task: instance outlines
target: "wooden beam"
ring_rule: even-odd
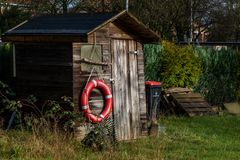
[[[79,63],[85,63],[95,65],[105,66],[112,65],[111,63],[97,62],[95,62],[91,60],[86,58],[82,58],[82,59],[74,62]]]
[[[2,41],[5,42],[87,42],[87,37],[84,36],[84,37],[68,35],[60,36],[62,35],[14,35],[3,35],[2,37]]]

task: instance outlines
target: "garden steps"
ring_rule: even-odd
[[[161,97],[162,103],[165,108],[167,107],[169,111],[175,114],[182,114],[187,115],[191,117],[196,116],[210,115],[214,115],[215,113],[212,108],[204,99],[200,94],[194,93],[193,93],[191,89],[185,88],[175,88],[173,89],[172,89],[164,91]]]

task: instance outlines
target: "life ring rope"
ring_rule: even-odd
[[[103,119],[107,119],[109,116],[112,110],[112,95],[111,90],[108,85],[101,80],[93,80],[86,84],[86,85],[82,93],[81,98],[81,108],[83,112],[83,115],[90,121],[94,123],[100,123]],[[104,107],[100,115],[99,116],[93,115],[90,109],[88,99],[90,95],[91,91],[95,88],[101,90],[104,96]]]

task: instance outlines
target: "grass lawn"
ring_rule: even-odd
[[[229,159],[234,160],[240,160],[240,117],[232,116],[215,116],[213,117],[206,117],[184,118],[170,118],[162,120],[161,123],[162,125],[167,126],[167,133],[164,139],[166,139],[166,145],[163,151],[165,159],[196,159],[221,160],[225,160]]]
[[[28,133],[16,131],[6,132],[0,131],[0,159],[72,159],[100,159],[105,160],[112,159],[116,160],[127,159],[137,160],[146,159],[172,160],[176,159],[193,160],[240,160],[240,116],[227,116],[197,117],[193,118],[181,117],[173,117],[163,118],[159,121],[160,125],[166,128],[165,132],[160,133],[158,137],[149,137],[129,142],[121,142],[115,151],[108,151],[98,152],[83,148],[78,142],[60,137],[49,135],[40,137]]]

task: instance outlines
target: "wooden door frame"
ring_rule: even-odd
[[[129,96],[127,95],[126,103],[128,106],[129,113],[127,123],[127,127],[129,127],[130,133],[128,134],[125,135],[126,136],[127,135],[127,139],[132,139],[136,138],[140,135],[140,110],[139,101],[140,103],[139,96],[139,85],[137,84],[137,92],[134,94],[137,94],[136,99],[137,97],[137,103],[134,103],[134,95],[132,91],[131,84],[135,82],[133,82],[131,81],[132,73],[131,75],[130,61],[130,57],[129,53],[130,49],[130,42],[133,41],[133,46],[132,46],[136,51],[137,49],[137,41],[133,39],[121,39],[113,38],[115,39],[111,39],[110,45],[111,47],[112,59],[111,57],[112,63],[112,65],[111,78],[117,80],[115,74],[115,61],[117,57],[116,56],[114,45],[114,40],[125,41],[126,45],[125,47],[126,53],[126,60],[127,70],[124,71],[127,71],[127,84],[128,86],[126,90],[129,94]],[[116,90],[114,84],[112,84],[113,95],[116,99]],[[132,113],[134,114],[138,113],[139,114],[136,119],[132,117]],[[116,107],[113,107],[113,118],[114,120],[116,115],[114,108]],[[136,56],[136,67],[139,67],[138,66],[138,59]],[[113,105],[116,106],[115,100],[113,99],[114,100]],[[139,125],[135,126],[132,126],[137,123],[139,123]],[[120,135],[124,137],[124,132],[123,134]],[[137,81],[136,83],[138,83],[138,79],[137,77]],[[136,109],[136,111],[134,107],[138,108]],[[137,68],[135,69],[138,70]],[[132,132],[133,130],[133,133],[130,132]],[[139,126],[139,130],[138,128]]]
[[[130,126],[128,113],[130,104],[129,100],[129,96],[123,94],[125,93],[125,94],[129,93],[128,88],[128,87],[123,86],[124,80],[126,80],[128,86],[128,79],[127,66],[125,68],[121,66],[126,65],[128,60],[127,57],[127,53],[128,51],[126,46],[127,42],[126,40],[118,39],[111,39],[112,60],[112,78],[116,81],[114,82],[116,83],[112,84],[113,98],[113,117],[115,125],[117,132],[116,132],[118,140],[127,140],[131,138],[130,135]],[[117,54],[118,52],[118,47],[124,47],[125,48],[121,48],[124,55],[122,54]],[[125,77],[127,78],[122,78],[123,75],[127,76]],[[118,64],[120,67],[122,68],[118,68]],[[118,80],[120,80],[120,85]],[[120,98],[122,100],[117,100]],[[128,97],[124,98],[124,96]],[[120,101],[123,100],[125,101]]]

